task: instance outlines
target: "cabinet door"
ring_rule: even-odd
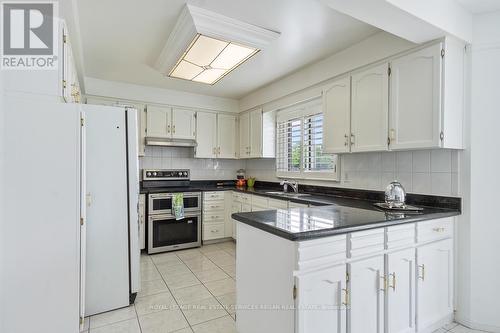
[[[160,107],[151,105],[147,105],[147,137],[166,138],[171,138],[171,108]]]
[[[250,149],[249,157],[254,158],[261,157],[262,153],[262,122],[263,118],[262,109],[258,109],[250,112]]]
[[[195,157],[200,158],[216,158],[216,140],[217,116],[215,113],[203,112],[197,112],[196,119],[196,138],[197,146],[195,150]]]
[[[138,138],[139,141],[138,146],[138,155],[140,156],[144,156],[145,154],[145,143],[147,120],[147,114],[144,105],[140,105],[138,109],[138,120],[139,124],[138,125],[139,129]]]
[[[311,272],[297,276],[296,280],[297,294],[296,305],[297,307],[296,320],[297,333],[346,333],[346,310],[345,305],[346,297],[346,269],[345,265],[340,265],[318,271]]]
[[[241,203],[233,202],[233,204],[231,206],[231,214],[236,213],[238,213],[242,211],[241,207]],[[235,239],[236,239],[236,224],[235,220],[231,218],[232,230],[232,238]]]
[[[415,249],[413,248],[391,253],[386,256],[387,260],[386,264],[387,290],[387,304],[386,321],[387,333],[406,333],[415,332]]]
[[[173,138],[182,139],[195,139],[195,111],[184,109],[173,108],[172,111],[171,130]]]
[[[217,125],[217,138],[218,148],[217,152],[219,158],[237,158],[236,145],[236,117],[231,115],[220,114],[216,117],[218,118]]]
[[[323,95],[323,109],[324,125],[323,137],[324,151],[330,153],[335,153],[350,152],[350,146],[350,77],[345,77],[324,88],[322,93]]]
[[[429,244],[417,248],[417,311],[416,315],[417,321],[416,326],[418,331],[421,331],[445,317],[453,313],[453,269],[452,240],[448,239],[438,242]]]
[[[376,151],[388,150],[388,108],[389,96],[388,91],[389,87],[388,78],[388,63],[363,71],[352,76],[352,85],[351,136],[351,152]]]
[[[441,73],[442,69],[441,44],[437,44],[419,51],[394,60],[391,64],[390,91],[390,122],[389,126],[390,148],[396,149],[434,148],[440,146],[441,110]]]
[[[349,302],[350,308],[348,312],[348,332],[353,333],[365,333],[369,332],[376,333],[383,333],[384,329],[384,279],[384,256],[380,255],[375,257],[355,262],[349,264]]]
[[[239,146],[240,144],[239,150],[240,158],[245,158],[249,157],[250,151],[250,141],[249,143],[250,137],[249,138],[250,132],[249,133],[250,128],[250,118],[249,113],[245,113],[239,116],[239,139],[240,137]]]

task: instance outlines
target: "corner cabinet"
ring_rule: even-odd
[[[214,158],[233,159],[237,158],[237,117],[233,115],[219,113],[219,114],[208,112],[197,112],[196,117],[196,138],[197,146],[195,149],[195,158]]]
[[[239,307],[237,311],[237,330],[241,333],[268,331],[279,333],[297,332],[302,333],[334,332],[345,333],[402,333],[431,332],[453,321],[453,231],[454,217],[446,218],[373,229],[334,236],[294,242],[274,235],[243,223],[237,222],[237,247],[238,259],[236,266],[237,292],[238,296],[237,305],[254,304],[274,306],[273,311],[264,311]]]
[[[240,114],[239,119],[239,158],[275,158],[275,111],[263,112],[262,108],[258,108],[253,110]]]
[[[441,42],[391,61],[389,137],[391,150],[435,148],[444,148],[459,149],[463,148],[464,86],[464,67],[465,47],[461,44],[452,40],[446,40],[446,42]]]

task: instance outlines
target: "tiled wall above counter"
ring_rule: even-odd
[[[317,185],[352,188],[376,190],[384,190],[389,182],[396,179],[400,181],[409,193],[430,194],[450,196],[460,196],[459,173],[459,165],[460,151],[441,149],[428,150],[401,152],[359,153],[342,155],[340,159],[341,182],[333,182],[325,184],[325,181],[299,180],[299,183]],[[246,175],[255,177],[259,180],[272,181],[280,181],[275,175],[275,159],[258,159],[246,161]]]

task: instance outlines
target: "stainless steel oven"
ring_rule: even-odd
[[[174,216],[169,214],[149,215],[148,220],[148,253],[154,253],[201,246],[201,212],[197,212],[193,213],[186,213],[184,219],[176,220]]]
[[[172,201],[173,193],[158,193],[154,194],[149,194],[149,201],[148,205],[149,209],[149,214],[172,214]],[[192,212],[196,212],[201,211],[201,192],[187,192],[183,193],[184,211],[187,213]]]

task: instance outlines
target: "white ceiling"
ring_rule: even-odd
[[[124,82],[223,97],[240,98],[254,90],[309,64],[324,58],[364,39],[378,31],[377,29],[333,10],[316,0],[190,0],[189,3],[218,13],[275,31],[281,32],[281,36],[266,49],[259,53],[213,86],[165,77],[155,70],[153,66],[171,31],[186,0],[87,0],[78,2],[78,9],[83,53],[84,75],[105,80]]]
[[[457,0],[457,2],[461,4],[465,9],[474,14],[478,14],[500,10],[500,0]]]

